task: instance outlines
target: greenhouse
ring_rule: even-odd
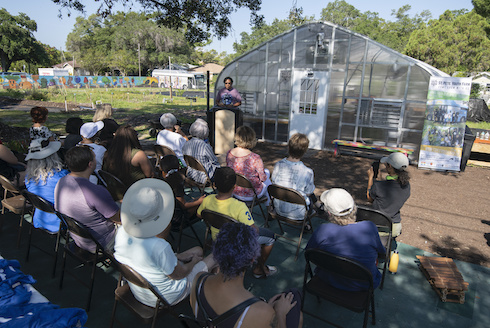
[[[305,133],[310,138],[310,149],[333,149],[332,141],[339,139],[370,145],[405,148],[413,151],[411,159],[417,161],[425,117],[426,103],[430,77],[448,75],[420,61],[399,53],[364,36],[328,22],[313,22],[301,26],[275,37],[237,58],[223,69],[218,79],[216,91],[223,87],[223,79],[228,76],[233,78],[235,88],[241,93],[244,124],[253,127],[259,139],[275,142],[286,142],[289,136],[297,132]]]

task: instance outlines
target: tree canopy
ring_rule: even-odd
[[[34,38],[33,34],[37,29],[37,25],[35,21],[30,19],[26,14],[20,13],[16,16],[11,15],[8,11],[3,8],[0,11],[0,55],[1,65],[4,72],[8,71],[12,63],[19,60],[24,60],[28,63],[33,63],[47,60],[47,55],[43,45]]]
[[[113,13],[113,6],[117,3],[119,3],[132,8],[135,3],[139,4],[145,13],[153,13],[157,22],[163,26],[175,29],[179,29],[184,28],[186,37],[191,43],[200,42],[208,39],[212,35],[216,36],[220,39],[227,36],[231,27],[230,15],[239,8],[247,8],[251,10],[250,23],[256,26],[260,26],[263,21],[263,16],[257,14],[261,7],[262,0],[201,0],[199,1],[189,0],[105,0],[100,2],[100,6],[97,13],[103,17],[106,17]],[[60,5],[63,8],[84,12],[84,4],[93,0],[51,0],[56,4]]]

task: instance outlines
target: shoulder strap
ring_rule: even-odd
[[[204,274],[200,276],[196,282],[196,299],[199,307],[203,313],[204,317],[206,321],[207,327],[215,327],[222,323],[235,314],[241,311],[247,307],[261,300],[257,297],[252,297],[246,300],[239,304],[222,314],[213,319],[209,317],[209,316],[202,305],[199,295],[202,289],[202,284],[203,286],[205,279],[211,274],[207,273],[209,274]]]

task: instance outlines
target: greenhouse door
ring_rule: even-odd
[[[309,148],[318,149],[322,149],[324,137],[324,125],[326,108],[327,102],[326,91],[328,84],[328,72],[322,71],[299,71],[294,71],[291,102],[290,122],[289,137],[296,133],[302,133],[307,135],[310,141]]]

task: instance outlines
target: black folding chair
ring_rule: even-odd
[[[180,249],[182,238],[183,233],[186,228],[190,228],[195,238],[198,242],[201,247],[204,247],[196,231],[193,226],[195,223],[201,222],[201,218],[196,215],[191,216],[187,211],[181,202],[175,199],[175,209],[179,209],[182,213],[180,224],[177,228],[172,226],[172,231],[178,232],[177,252],[180,252]]]
[[[67,242],[64,248],[63,255],[62,270],[59,287],[62,289],[65,271],[83,285],[89,289],[89,293],[87,303],[85,308],[87,312],[90,310],[91,301],[94,284],[97,265],[100,263],[108,267],[110,264],[107,260],[111,258],[111,254],[105,251],[101,244],[94,238],[89,230],[82,224],[69,216],[61,215],[62,218],[67,228],[66,238]],[[66,270],[66,261],[67,255],[69,255],[80,263],[74,268],[89,267],[91,271],[90,280],[88,283],[73,272]],[[81,248],[73,241],[68,242],[70,234],[74,234],[82,238],[89,240],[96,244],[96,249],[94,253]]]
[[[48,255],[54,257],[54,260],[52,272],[52,276],[54,277],[56,272],[56,268],[58,257],[59,248],[62,231],[65,227],[62,220],[60,220],[59,228],[57,232],[52,232],[48,230],[41,228],[34,228],[34,212],[38,210],[48,213],[55,214],[60,218],[60,213],[55,210],[52,204],[43,198],[33,193],[23,190],[22,194],[28,202],[34,207],[34,211],[32,213],[32,222],[29,227],[28,240],[26,255],[26,261],[28,261],[30,254],[31,246],[36,248]],[[54,248],[54,252],[32,243],[33,230],[37,230],[42,232],[46,235],[56,238]]]
[[[364,319],[363,328],[367,326],[369,312],[371,311],[372,315],[372,324],[375,325],[375,312],[374,295],[373,278],[371,272],[361,264],[353,260],[344,257],[338,256],[322,250],[316,249],[306,249],[305,254],[306,262],[303,285],[302,308],[303,312],[335,326],[337,325],[329,321],[310,311],[305,310],[305,295],[307,292],[317,297],[318,301],[322,298],[352,311],[360,313],[364,311]],[[349,279],[364,283],[368,286],[366,290],[358,291],[348,291],[336,288],[323,280],[313,273],[311,264],[342,279]]]
[[[103,185],[107,188],[112,197],[116,202],[122,200],[126,191],[127,191],[128,187],[118,178],[112,174],[108,172],[103,170],[98,170],[98,174],[103,181]]]
[[[377,227],[380,234],[380,238],[382,243],[385,247],[386,251],[385,255],[379,255],[378,259],[382,259],[382,279],[379,287],[382,291],[383,287],[386,273],[389,266],[392,243],[392,222],[390,218],[382,212],[368,207],[358,206],[357,215],[356,221],[363,221],[365,220],[373,222]]]
[[[266,220],[266,226],[268,226],[269,219],[277,220],[283,237],[294,242],[294,240],[285,236],[284,235],[284,231],[282,227],[281,222],[299,229],[301,230],[299,238],[297,242],[297,250],[295,256],[295,261],[297,260],[302,239],[307,222],[313,231],[311,219],[315,213],[314,211],[310,211],[304,197],[297,191],[292,189],[273,184],[268,186],[268,192],[271,198],[268,210],[268,217]],[[274,205],[274,199],[280,200],[286,202],[304,206],[305,210],[304,218],[300,220],[294,220],[279,214],[277,212]]]
[[[239,173],[236,173],[236,185],[243,188],[250,189],[253,191],[254,197],[251,201],[246,201],[240,200],[242,201],[248,206],[251,212],[253,212],[253,208],[257,205],[259,206],[260,210],[265,221],[267,222],[267,217],[264,210],[262,206],[263,203],[267,203],[269,199],[268,198],[266,194],[259,198],[255,190],[255,189],[249,179],[243,175]]]
[[[206,223],[207,227],[205,235],[203,251],[205,253],[208,242],[208,237],[211,233],[211,227],[219,230],[225,223],[237,223],[238,221],[229,216],[213,211],[205,209],[201,212],[201,216],[205,223]]]
[[[158,316],[164,313],[168,313],[179,319],[182,326],[187,327],[187,324],[180,318],[178,313],[174,309],[166,300],[155,288],[150,282],[129,266],[121,263],[113,258],[112,259],[113,266],[120,272],[120,275],[117,287],[115,291],[115,299],[111,319],[110,327],[112,328],[115,321],[119,322],[116,318],[116,312],[118,303],[121,303],[138,317],[146,324],[151,324],[151,328],[155,327]],[[135,285],[149,290],[155,295],[157,299],[154,307],[147,306],[136,299],[131,291],[127,282],[130,282]],[[187,297],[184,301],[188,302]]]

